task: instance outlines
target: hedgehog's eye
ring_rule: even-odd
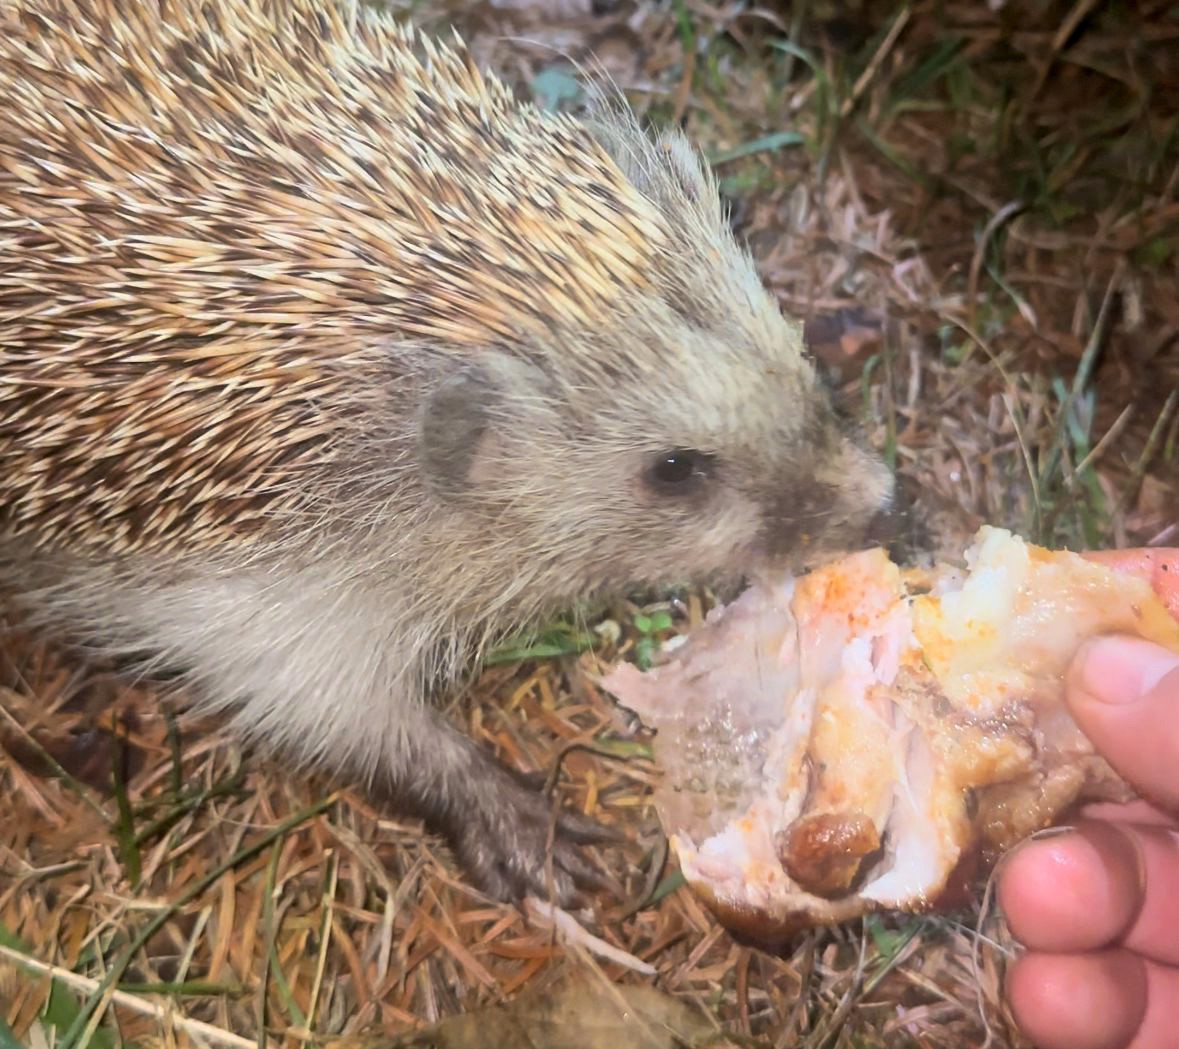
[[[674,449],[659,454],[653,461],[648,470],[648,483],[659,492],[669,494],[685,494],[696,487],[696,484],[706,476],[712,465],[711,457],[703,453],[688,449]]]

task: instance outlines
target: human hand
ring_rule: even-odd
[[[998,895],[1011,931],[1028,949],[1008,973],[1007,995],[1018,1024],[1039,1049],[1172,1049],[1179,1044],[1179,818],[1168,813],[1179,813],[1179,656],[1140,639],[1102,638],[1083,646],[1069,672],[1066,695],[1073,717],[1097,749],[1124,778],[1160,807],[1145,804],[1088,806],[1074,831],[1026,844],[1009,857],[1000,873]]]

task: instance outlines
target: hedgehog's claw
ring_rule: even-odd
[[[579,845],[614,844],[622,844],[629,840],[622,831],[602,824],[588,817],[570,812],[561,812],[558,817],[558,825],[562,834],[572,842]]]
[[[574,906],[585,892],[618,890],[614,881],[595,867],[581,851],[581,846],[622,840],[619,833],[576,813],[562,812],[553,817],[552,803],[545,795],[529,788],[511,773],[496,764],[482,790],[472,796],[472,805],[460,818],[452,819],[448,835],[458,860],[472,882],[489,895],[505,901],[520,902],[528,895],[553,902],[562,907]]]

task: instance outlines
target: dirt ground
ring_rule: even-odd
[[[272,1045],[599,1046],[1019,1046],[999,993],[1011,941],[990,904],[938,917],[884,917],[805,935],[776,956],[736,943],[677,880],[649,800],[658,770],[590,678],[619,659],[647,658],[661,640],[698,622],[709,594],[639,596],[598,625],[588,652],[572,630],[554,635],[547,648],[504,654],[452,708],[473,734],[523,770],[560,769],[556,792],[580,810],[627,829],[633,842],[601,853],[620,890],[579,918],[594,941],[480,897],[462,881],[441,843],[332,784],[292,778],[263,754],[244,753],[217,729],[175,717],[159,683],[133,683],[0,616],[0,1002],[0,1046]],[[983,521],[1012,528],[1037,541],[1074,547],[1179,544],[1179,16],[1168,3],[948,3],[517,0],[469,3],[397,5],[430,32],[457,25],[485,63],[543,105],[577,105],[577,67],[610,75],[649,121],[682,123],[711,158],[738,229],[786,311],[806,319],[812,349],[900,477],[905,506],[896,546],[909,556],[953,551]]]

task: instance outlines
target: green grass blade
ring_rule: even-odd
[[[805,143],[806,139],[799,131],[783,131],[766,135],[724,150],[719,151],[709,157],[709,162],[714,166],[722,165],[731,161],[764,152],[771,152]]]

